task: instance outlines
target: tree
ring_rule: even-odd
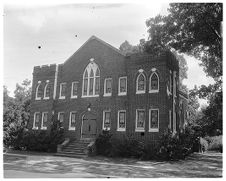
[[[180,53],[184,53],[191,55],[200,60],[206,74],[212,77],[216,82],[215,84],[207,86],[202,85],[199,89],[192,90],[189,95],[190,99],[188,103],[193,104],[198,95],[199,98],[207,98],[210,104],[201,113],[201,118],[194,117],[194,119],[198,120],[197,124],[205,130],[206,134],[213,134],[213,130],[217,129],[222,130],[222,115],[222,104],[222,98],[218,95],[222,95],[222,34],[221,30],[223,17],[223,7],[222,3],[172,3],[168,10],[169,14],[165,16],[159,15],[146,21],[146,24],[148,28],[149,35],[149,39],[146,43],[145,47],[145,51],[150,52],[167,49],[171,50],[175,50]],[[192,105],[191,108],[196,105]]]
[[[139,51],[138,47],[136,46],[131,45],[126,39],[125,42],[122,43],[119,48],[125,55],[129,55],[132,54],[140,52]]]
[[[216,79],[221,79],[222,75],[222,38],[221,27],[223,15],[222,13],[223,11],[221,3],[174,3],[170,4],[169,13],[167,16],[163,16],[159,15],[146,21],[148,29],[149,35],[149,40],[146,47],[147,51],[151,51],[153,45],[157,45],[156,47],[160,49],[171,48],[175,49],[181,53],[186,53],[195,57],[201,60],[205,72],[210,76]]]
[[[4,90],[3,95],[4,93],[3,114],[3,120],[4,140],[4,145],[9,146],[17,147],[19,143],[21,140],[22,133],[27,124],[29,120],[30,110],[30,106],[31,90],[30,85],[31,81],[25,80],[22,84],[22,85],[17,84],[16,89],[14,92],[15,96],[15,98],[9,97],[7,87],[4,86]]]

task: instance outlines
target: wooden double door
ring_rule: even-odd
[[[82,123],[81,134],[81,138],[96,138],[97,130],[96,115],[90,112],[88,112],[84,114],[82,118]]]

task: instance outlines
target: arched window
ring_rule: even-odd
[[[84,72],[83,77],[83,97],[92,96],[98,96],[100,91],[100,71],[96,63],[92,62],[90,62],[87,66]]]
[[[159,78],[157,73],[155,72],[153,72],[150,77],[149,90],[150,93],[159,92]]]
[[[50,95],[50,87],[49,82],[47,79],[46,84],[44,90],[44,99],[49,99]]]
[[[37,86],[36,89],[36,95],[35,99],[37,100],[41,100],[42,94],[41,85],[41,81],[39,81]]]
[[[146,85],[146,79],[144,74],[142,73],[141,73],[137,76],[136,85],[136,92],[137,94],[144,93],[145,93]]]

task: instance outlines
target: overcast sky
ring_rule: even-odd
[[[140,39],[148,37],[147,28],[145,24],[146,20],[159,14],[167,14],[168,3],[160,4],[92,4],[88,4],[54,5],[31,6],[13,5],[4,5],[4,16],[3,20],[4,26],[4,65],[3,82],[8,88],[12,96],[16,83],[20,83],[27,78],[32,80],[32,72],[34,66],[54,63],[63,63],[69,57],[90,37],[94,35],[107,42],[117,48],[119,48],[120,44],[126,40],[134,45],[138,44]],[[195,84],[198,86],[202,84],[208,85],[214,81],[210,78],[207,78],[201,67],[198,65],[198,61],[191,57],[185,56],[189,67],[188,74],[188,79],[184,81],[188,88],[193,88]],[[37,48],[41,45],[41,49]]]

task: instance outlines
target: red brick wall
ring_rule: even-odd
[[[91,104],[91,111],[95,113],[97,117],[97,130],[99,134],[102,130],[103,116],[103,110],[111,110],[111,133],[115,134],[120,137],[124,135],[131,135],[139,139],[149,141],[154,141],[158,139],[159,133],[148,132],[149,120],[149,108],[159,108],[159,118],[160,132],[163,132],[168,127],[169,121],[169,116],[168,112],[172,105],[172,99],[167,96],[166,89],[167,82],[169,78],[169,70],[178,70],[177,64],[171,54],[165,54],[160,57],[156,58],[146,55],[135,55],[130,57],[126,57],[109,47],[95,39],[92,39],[82,47],[63,64],[59,65],[59,69],[57,83],[56,99],[53,101],[53,87],[55,71],[55,67],[41,68],[35,67],[33,75],[32,102],[30,127],[32,127],[33,121],[33,116],[34,112],[41,112],[48,111],[50,115],[54,112],[53,116],[56,120],[58,112],[65,112],[64,123],[64,128],[68,130],[70,111],[77,111],[76,127],[76,131],[67,131],[66,137],[77,138],[79,140],[81,131],[82,117],[87,110],[87,106]],[[94,62],[99,66],[100,72],[100,97],[82,98],[82,80],[84,71],[89,62],[90,58],[94,58]],[[34,100],[36,86],[39,79],[43,83],[47,80],[49,80],[51,85],[51,96],[50,100],[42,100],[38,101]],[[146,110],[145,132],[143,137],[140,132],[135,132],[136,109],[141,108]],[[152,68],[156,68],[159,78],[159,93],[148,93],[149,83],[149,78]],[[136,80],[139,69],[143,69],[146,76],[146,93],[137,95],[136,92]],[[118,110],[126,110],[126,132],[117,132],[117,122]],[[120,76],[127,76],[127,96],[118,96],[118,81]],[[104,91],[104,79],[110,77],[113,79],[112,97],[103,97]],[[71,83],[74,81],[78,81],[78,98],[74,99],[71,99]],[[62,100],[59,99],[60,83],[64,82],[67,82],[66,93],[66,99]],[[49,116],[49,122],[50,124],[51,116]]]

